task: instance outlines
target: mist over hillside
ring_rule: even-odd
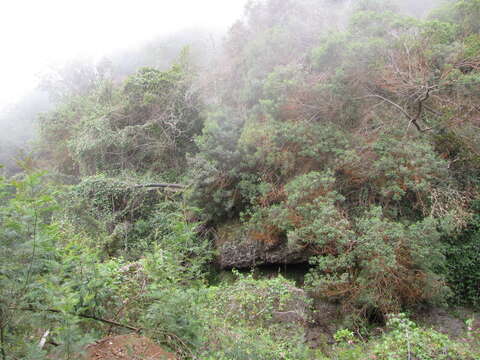
[[[48,69],[42,70],[38,75],[39,81],[38,90],[33,91],[14,104],[4,105],[3,115],[0,122],[2,138],[2,162],[12,169],[16,160],[28,153],[34,138],[37,116],[49,108],[49,102],[58,100],[62,92],[67,93],[71,91],[81,92],[81,88],[90,89],[88,82],[93,82],[97,71],[107,71],[114,81],[121,81],[141,67],[152,66],[161,69],[165,69],[173,63],[180,52],[186,46],[190,47],[191,55],[196,65],[204,68],[209,65],[213,66],[222,55],[223,50],[225,33],[219,30],[197,27],[159,36],[154,39],[140,43],[134,47],[116,50],[97,59],[83,57],[69,60],[62,64],[53,65]],[[322,5],[317,8],[324,13],[322,17],[323,26],[328,23],[334,29],[341,30],[348,20],[349,13],[357,6],[355,1],[349,0],[330,0],[317,3]],[[422,17],[441,0],[432,0],[419,2],[410,0],[398,3],[398,9],[413,16]],[[23,112],[23,115],[12,114],[12,108],[16,108],[15,113]],[[251,2],[248,6],[254,7],[255,2]],[[38,97],[43,97],[43,102],[39,102]],[[266,9],[269,15],[271,10]],[[49,99],[44,96],[48,93]],[[314,32],[314,26],[310,31]]]
[[[96,60],[88,57],[80,57],[46,69],[39,74],[39,83],[37,89],[30,92],[22,97],[18,102],[3,106],[0,118],[0,161],[6,168],[7,172],[11,173],[19,170],[17,162],[26,156],[30,156],[38,133],[38,117],[66,98],[84,95],[96,87],[99,82],[108,80],[118,84],[141,67],[150,66],[160,69],[166,69],[173,63],[183,48],[188,47],[192,58],[199,67],[206,67],[220,51],[222,38],[225,34],[218,30],[213,30],[194,28],[166,35],[159,36],[152,40],[142,42],[135,47],[121,50],[117,50]]]

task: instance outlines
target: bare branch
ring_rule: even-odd
[[[40,349],[44,349],[43,348],[50,333],[50,329],[47,329],[43,335],[38,345]]]
[[[67,314],[75,316],[86,319],[89,319],[105,323],[111,325],[128,329],[136,332],[140,332],[142,328],[138,328],[128,325],[119,323],[115,321],[101,318],[91,315],[86,315],[71,313],[66,313],[57,309],[46,309],[24,308],[16,308],[14,307],[9,309],[14,310],[23,311],[38,312],[42,312],[42,311],[61,314]]]
[[[186,185],[178,184],[158,183],[156,184],[137,184],[132,187],[137,188],[157,188],[176,189],[184,189],[187,187]]]

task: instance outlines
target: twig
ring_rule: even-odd
[[[38,346],[39,346],[40,349],[44,349],[43,348],[50,333],[50,329],[47,329],[43,335],[40,341]]]
[[[34,206],[34,222],[33,227],[34,225],[33,232],[33,247],[30,261],[28,269],[25,280],[23,291],[26,291],[27,287],[28,287],[32,270],[35,259],[37,242],[37,229],[38,215],[37,208],[38,207]]]
[[[376,94],[370,94],[372,95],[367,95],[362,98],[370,97],[374,97],[379,98],[395,107],[400,111],[410,120],[412,119],[411,117],[401,106],[394,102],[380,95]]]
[[[136,332],[140,332],[142,330],[141,328],[137,328],[129,325],[119,323],[115,321],[101,318],[91,315],[86,315],[64,312],[57,309],[46,309],[24,308],[16,308],[14,307],[9,309],[13,310],[39,312],[44,311],[53,313],[66,314],[79,317],[82,318],[94,320],[107,324],[128,329]]]
[[[166,188],[179,189],[183,189],[187,187],[186,185],[178,184],[168,184],[160,183],[158,184],[138,184],[133,186],[136,188]]]
[[[125,303],[120,308],[115,315],[114,318],[117,318],[122,312],[129,304],[130,302],[134,301],[140,297],[142,296],[146,286],[146,279],[144,279],[141,289],[137,295],[132,299],[127,299]],[[108,330],[109,335],[112,331],[113,326],[112,324]]]
[[[419,132],[424,132],[432,129],[422,129],[418,122],[423,112],[423,106],[424,106],[423,102],[429,98],[430,94],[431,88],[427,88],[426,92],[418,101],[418,105],[417,116],[413,117],[402,107],[398,104],[380,95],[376,94],[367,95],[362,98],[370,97],[374,97],[379,98],[395,107],[409,120],[409,124],[407,128],[407,131],[412,123]]]

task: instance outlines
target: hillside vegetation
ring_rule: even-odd
[[[13,177],[0,177],[0,359],[79,359],[87,344],[108,335],[140,332],[176,354],[179,359],[225,360],[378,359],[479,359],[480,351],[480,234],[480,0],[439,1],[429,9],[402,1],[265,0],[248,2],[243,19],[232,26],[217,54],[201,54],[198,46],[185,47],[169,67],[140,67],[127,76],[114,76],[115,61],[75,67],[44,83],[56,106],[38,117],[38,134],[32,155],[19,164],[24,170]],[[467,321],[455,335],[421,322],[422,314],[438,309]],[[305,268],[304,277],[296,283],[281,276],[261,277],[253,270],[259,266],[287,267],[298,263]],[[147,184],[180,184],[184,187],[151,187]],[[46,333],[46,345],[37,345]]]

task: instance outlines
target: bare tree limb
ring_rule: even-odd
[[[399,105],[396,103],[380,95],[376,94],[370,94],[372,95],[367,95],[362,98],[371,97],[373,97],[378,98],[390,104],[399,110],[407,119],[411,121],[412,118],[411,117],[409,113]]]
[[[81,318],[95,320],[107,324],[128,329],[136,332],[140,332],[142,328],[138,328],[128,325],[119,323],[115,321],[101,318],[91,315],[86,315],[71,313],[66,313],[57,309],[46,309],[24,308],[16,308],[14,307],[9,309],[14,310],[24,311],[37,312],[42,312],[42,311],[61,314],[67,314],[79,317]]]
[[[389,99],[382,96],[378,94],[373,94],[367,95],[361,98],[373,97],[378,98],[388,103],[393,106],[397,109],[409,120],[409,124],[407,128],[408,129],[412,123],[419,132],[424,132],[432,129],[430,128],[423,129],[418,122],[422,116],[424,107],[424,103],[430,96],[431,87],[428,87],[423,95],[419,96],[417,101],[418,105],[417,113],[415,117],[412,117],[403,107]]]
[[[186,185],[178,184],[171,184],[163,183],[160,183],[156,184],[137,184],[133,186],[136,188],[164,188],[179,189],[183,189],[187,187]]]

